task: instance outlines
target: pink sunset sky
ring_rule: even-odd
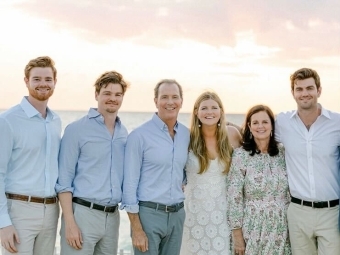
[[[223,0],[57,0],[0,0],[0,29],[1,33],[0,46],[0,109],[6,109],[18,103],[27,92],[23,79],[24,75],[23,70],[29,60],[38,56],[49,55],[55,60],[58,71],[58,80],[55,92],[49,103],[50,107],[56,110],[85,110],[95,106],[93,83],[103,71],[115,70],[121,73],[131,85],[125,96],[122,111],[154,111],[153,88],[161,78],[174,78],[184,87],[183,112],[191,112],[193,104],[198,95],[206,90],[213,90],[219,94],[228,113],[243,113],[253,105],[259,103],[267,104],[276,112],[294,109],[296,106],[290,92],[289,75],[301,67],[309,67],[317,70],[320,75],[323,89],[319,102],[324,106],[335,111],[340,111],[340,0],[239,0],[235,1]]]

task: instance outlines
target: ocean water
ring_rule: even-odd
[[[120,227],[119,236],[119,246],[118,250],[124,250],[124,254],[132,254],[132,248],[130,236],[130,225],[128,217],[125,211],[120,211],[121,220]],[[121,119],[122,122],[130,132],[137,127],[151,118],[153,114],[152,112],[120,112],[118,115]],[[87,114],[87,111],[56,111],[59,115],[62,121],[63,131],[67,125],[72,122],[79,119]],[[226,114],[227,120],[228,121],[241,126],[244,120],[244,114]],[[188,127],[189,127],[190,123],[191,113],[180,113],[178,119],[182,123]],[[60,254],[60,242],[59,229],[58,231],[56,246],[56,255]],[[0,110],[0,113],[4,111],[5,110]],[[60,226],[60,220],[59,222],[59,228]]]
[[[129,132],[143,123],[149,120],[152,116],[154,112],[121,112],[117,115],[121,118],[122,123],[126,126]],[[70,123],[82,117],[87,114],[87,111],[56,111],[59,115],[62,121],[63,129]],[[244,114],[226,114],[227,121],[231,122],[240,126],[243,124],[244,118]],[[177,120],[188,127],[189,127],[190,123],[191,115],[190,113],[180,113]]]

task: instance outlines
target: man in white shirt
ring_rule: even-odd
[[[339,153],[340,139],[340,114],[326,110],[317,102],[322,90],[319,76],[316,71],[308,68],[301,68],[291,75],[291,92],[297,104],[297,110],[278,114],[276,122],[276,132],[277,140],[283,143],[285,147],[285,153],[289,184],[292,199],[288,209],[288,222],[293,255],[317,254],[322,255],[340,255],[340,235],[338,227],[340,187],[339,183],[340,175],[340,157]]]

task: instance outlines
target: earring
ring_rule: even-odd
[[[201,124],[198,124],[199,129],[201,126]]]
[[[217,126],[220,127],[220,122],[218,122]]]
[[[251,140],[253,137],[252,133],[251,132],[249,136]]]

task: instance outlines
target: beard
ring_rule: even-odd
[[[113,108],[109,107],[105,109],[106,112],[111,113],[116,113],[118,111],[119,107],[117,104],[116,107]]]
[[[34,89],[32,88],[28,88],[29,92],[29,95],[34,98],[38,100],[39,101],[45,101],[49,99],[53,94],[54,93],[54,89],[51,88],[46,86],[42,86]],[[38,88],[45,89],[49,88],[49,89],[46,93],[42,93],[37,90]]]

